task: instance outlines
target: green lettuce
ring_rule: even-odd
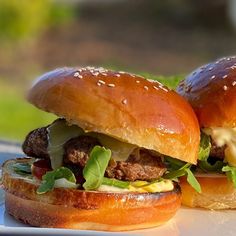
[[[197,192],[201,193],[201,187],[191,170],[191,164],[189,163],[185,163],[181,161],[168,157],[167,160],[169,164],[170,168],[168,171],[169,172],[162,177],[165,179],[171,179],[177,181],[179,176],[180,177],[183,176],[187,176],[187,181]]]
[[[89,156],[89,158],[83,170],[83,176],[86,181],[83,185],[84,189],[87,190],[94,190],[98,188],[102,184],[105,172],[106,169],[109,163],[111,156],[111,150],[105,148],[100,146],[95,146],[92,150]]]
[[[208,159],[210,153],[211,147],[211,143],[210,136],[206,135],[205,133],[201,132],[200,146],[199,147],[198,159],[204,161]]]
[[[222,168],[224,165],[224,163],[220,160],[212,162],[211,162],[209,157],[211,148],[211,143],[210,136],[206,135],[205,133],[201,132],[201,137],[199,149],[198,162],[198,167],[205,172],[221,172]]]
[[[52,171],[48,171],[45,175],[43,175],[41,184],[37,190],[38,195],[39,194],[43,194],[47,192],[52,190],[54,188],[55,182],[57,179],[61,179],[64,178],[70,182],[74,183],[74,184],[76,183],[76,179],[72,171],[69,169],[65,167],[61,167],[57,169]]]
[[[31,174],[31,164],[27,163],[15,163],[14,165],[13,163],[13,168],[16,173],[22,175],[26,175]]]
[[[229,180],[233,182],[235,189],[236,187],[236,167],[232,167],[227,165],[228,166],[224,166],[222,169],[223,172],[226,172],[226,174]]]

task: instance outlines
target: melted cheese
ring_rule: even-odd
[[[127,143],[120,141],[112,137],[99,133],[88,133],[89,136],[92,136],[97,138],[104,147],[110,149],[112,153],[112,158],[116,161],[123,161],[127,160],[127,159],[137,146]]]
[[[58,120],[52,124],[47,128],[48,134],[48,147],[47,149],[50,157],[51,165],[53,169],[56,169],[62,166],[63,160],[64,149],[63,147],[66,142],[72,138],[76,137],[83,134],[84,132],[81,128],[75,125],[68,125],[66,121],[64,120]]]
[[[211,128],[206,128],[202,131],[204,132],[209,135],[210,135],[217,145],[217,146],[221,147],[225,145],[227,145],[226,149],[225,150],[225,162],[226,160],[229,164],[230,165],[236,167],[236,128],[225,128],[217,127],[213,127]]]
[[[106,148],[110,149],[112,153],[112,158],[116,161],[125,161],[130,155],[137,147],[137,146],[120,141],[112,137],[103,134],[92,132],[85,132],[79,127],[75,125],[70,125],[64,120],[58,120],[48,127],[48,148],[47,148],[50,158],[52,169],[56,169],[62,166],[63,160],[64,149],[63,147],[66,142],[72,138],[77,137],[81,135],[85,135],[89,136],[96,137],[102,145]]]

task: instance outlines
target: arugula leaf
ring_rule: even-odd
[[[15,163],[14,165],[13,163],[13,168],[16,173],[21,174],[25,174],[23,175],[27,174],[31,174],[31,165],[28,163]]]
[[[217,161],[212,164],[209,159],[210,152],[211,148],[211,143],[210,136],[202,132],[201,133],[201,137],[199,149],[198,159],[199,159],[198,163],[198,167],[204,171],[207,172],[211,171],[212,172],[221,172],[221,170],[224,164],[222,161]]]
[[[171,171],[169,173],[165,174],[163,178],[170,179],[177,179],[179,177],[186,175],[186,168],[189,168],[190,166],[189,162],[188,164],[187,162],[186,164],[182,166],[182,167],[177,170]]]
[[[179,177],[187,175],[187,180],[190,185],[198,192],[201,192],[201,188],[200,185],[190,169],[191,168],[191,164],[187,163],[177,170],[171,171],[163,176],[163,178],[175,180]]]
[[[207,172],[211,171],[209,172],[221,172],[221,170],[224,165],[223,161],[217,161],[213,164],[209,163],[208,160],[208,159],[207,159],[203,161],[199,161],[198,164],[198,165],[203,171]]]
[[[223,172],[226,172],[226,174],[229,180],[233,182],[235,189],[236,187],[236,167],[232,167],[227,165],[228,166],[224,166],[222,169]]]
[[[186,163],[175,158],[172,158],[168,156],[165,156],[165,162],[167,162],[167,164],[171,170],[177,170],[184,166]]]
[[[116,179],[112,179],[104,177],[102,181],[102,184],[110,186],[113,186],[124,189],[129,187],[130,183],[131,182],[118,180]]]
[[[209,136],[206,134],[202,132],[201,131],[201,136],[199,150],[198,158],[199,160],[203,160],[204,161],[208,159],[210,153],[211,147],[211,145],[210,136]]]
[[[105,148],[100,146],[95,146],[92,150],[90,154],[89,158],[83,170],[83,176],[86,180],[83,186],[85,190],[94,190],[98,188],[102,183],[105,171],[107,167],[111,157],[111,150]]]
[[[41,184],[37,190],[38,195],[39,194],[42,194],[52,190],[55,184],[55,180],[59,179],[64,178],[69,181],[73,183],[76,183],[76,179],[72,171],[69,169],[65,167],[61,167],[57,169],[52,171],[47,172],[45,175],[43,175]]]
[[[185,170],[187,174],[187,182],[199,193],[201,193],[201,187],[199,183],[192,172],[188,167],[186,170],[185,168]]]

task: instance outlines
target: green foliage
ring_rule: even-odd
[[[35,108],[26,101],[20,89],[4,85],[0,83],[0,138],[5,139],[3,138],[9,139],[23,141],[23,140],[28,132],[38,127],[47,125],[53,121],[57,117],[47,113]]]
[[[145,77],[143,78],[145,78],[158,81],[170,88],[173,89],[175,89],[179,83],[180,81],[184,79],[184,76],[180,75],[172,76],[158,76],[152,75],[148,73],[141,73],[139,74]]]
[[[37,36],[49,27],[54,25],[59,24],[68,20],[73,16],[73,11],[71,5],[66,5],[60,4],[54,1],[48,0],[36,0],[32,1],[24,0],[0,0],[0,39],[7,41],[19,41]]]

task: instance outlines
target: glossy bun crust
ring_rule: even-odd
[[[181,178],[180,183],[182,194],[182,204],[186,206],[193,207],[199,207],[214,210],[232,209],[236,209],[236,190],[234,187],[233,183],[228,180],[226,176],[218,177],[211,177],[197,177],[197,179],[200,184],[202,189],[202,193],[198,193],[187,183],[186,178]]]
[[[174,190],[162,193],[136,193],[132,192],[118,193],[89,191],[85,191],[73,189],[58,188],[45,194],[39,195],[35,193],[38,186],[37,182],[24,180],[16,177],[10,167],[11,164],[17,160],[10,160],[5,163],[3,167],[3,183],[6,193],[5,204],[7,212],[18,220],[22,221],[33,226],[44,227],[79,229],[114,231],[135,230],[145,228],[154,227],[164,223],[173,217],[180,206],[181,200],[180,188],[177,184]],[[23,159],[16,162],[26,162],[30,159]]]
[[[185,80],[181,82],[177,89],[177,92],[188,100],[192,106],[195,111],[200,123],[200,127],[236,127],[236,61],[236,57],[229,57],[227,58],[223,58],[215,62],[206,65],[199,68],[189,75]]]
[[[123,72],[116,72],[107,70],[100,68],[87,67],[85,68],[64,68],[58,69],[43,75],[35,82],[28,95],[29,102],[42,110],[53,113],[60,117],[64,118],[70,122],[79,126],[88,131],[100,132],[109,135],[126,142],[131,143],[144,148],[155,150],[163,154],[192,163],[196,163],[199,143],[199,126],[194,113],[191,107],[181,96],[165,87],[160,83],[146,80],[142,77]]]

